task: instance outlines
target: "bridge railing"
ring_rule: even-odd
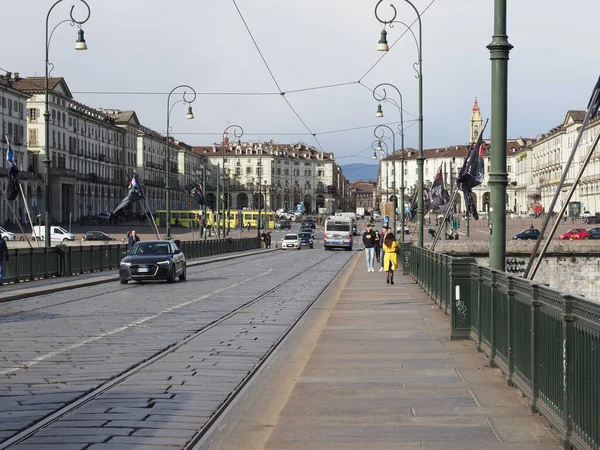
[[[541,284],[475,264],[474,259],[444,255],[403,243],[401,249],[403,272],[413,277],[416,281],[444,311],[451,315],[451,339],[472,339],[480,350],[486,354],[492,366],[499,367],[505,375],[509,384],[520,389],[529,400],[532,410],[545,415],[560,434],[567,448],[600,450],[600,303],[579,296],[565,294]]]
[[[3,282],[16,282],[61,276],[68,276],[101,271],[118,269],[127,247],[125,244],[101,244],[97,245],[65,246],[61,245],[48,248],[42,247],[9,249],[9,262],[5,264],[4,269]],[[202,241],[181,241],[179,245],[187,259],[258,249],[262,246],[259,237],[248,238],[212,240]]]

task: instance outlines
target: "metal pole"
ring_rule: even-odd
[[[204,203],[202,206],[202,212],[203,210],[202,219],[202,232],[205,240],[207,235],[205,228],[206,223],[207,225],[206,214],[207,203],[206,198],[206,156],[203,160],[203,173],[202,186],[204,199]]]
[[[494,33],[492,41],[487,47],[490,51],[490,58],[492,62],[492,130],[491,169],[489,177],[491,196],[491,223],[489,227],[491,236],[490,243],[490,268],[505,271],[506,241],[506,195],[508,179],[506,159],[507,125],[507,102],[508,68],[509,52],[513,47],[508,41],[506,33],[506,22],[507,0],[494,0]]]
[[[258,214],[257,231],[257,235],[259,239],[260,237],[261,221],[261,191],[262,181],[261,179],[262,171],[260,166],[258,166],[258,184],[259,182],[258,191]]]
[[[170,172],[170,156],[169,133],[169,123],[170,117],[169,104],[171,92],[168,97],[167,106],[167,119],[166,140],[165,157],[166,155],[165,170],[165,198],[166,220],[166,232],[165,239],[170,239],[170,197],[169,192],[170,188],[169,184]]]
[[[171,156],[169,139],[170,123],[170,111],[171,113],[170,100],[171,96],[178,88],[189,88],[193,94],[193,98],[189,102],[186,98],[187,91],[184,91],[182,95],[182,100],[184,104],[190,104],[196,100],[196,92],[191,86],[185,85],[178,85],[172,89],[168,95],[167,102],[167,112],[166,117],[167,127],[166,131],[165,166],[165,198],[166,220],[166,239],[171,239],[170,232],[170,214],[171,210],[170,205],[170,170]],[[191,111],[191,105],[188,110],[187,119],[193,119],[193,115]]]
[[[49,18],[51,13],[55,6],[64,0],[58,0],[52,5],[47,14],[45,28],[45,70],[44,99],[45,139],[44,147],[45,157],[43,161],[44,169],[44,204],[45,247],[51,247],[51,234],[50,229],[52,216],[51,201],[51,181],[50,168],[51,162],[49,150],[49,119],[50,117],[49,106],[49,46],[52,35],[49,36]],[[70,21],[72,25],[77,24],[80,26],[89,20],[91,13],[89,6],[84,0],[80,0],[87,7],[87,17],[81,21],[75,20],[73,16],[74,4],[71,8],[70,13],[70,20],[65,20],[58,23],[52,32],[62,23]],[[83,32],[80,28],[80,37],[83,38]],[[85,47],[81,48],[76,47],[76,49],[85,49]],[[42,236],[35,236],[39,238]]]
[[[217,191],[216,206],[216,210],[213,215],[213,222],[217,221],[216,222],[216,227],[217,237],[219,240],[221,236],[220,233],[220,222],[219,218],[220,212],[220,188],[219,190],[220,184],[220,166],[218,162],[217,167],[216,179],[217,181]],[[213,225],[214,227],[214,222]]]
[[[554,222],[549,235],[545,242],[540,254],[527,277],[526,278],[532,281],[534,277],[547,249],[551,242],[553,236],[568,206],[569,202],[578,186],[578,184],[589,162],[600,139],[600,134],[597,134],[590,149],[586,155],[584,161],[581,163],[579,171],[564,201],[558,216]],[[535,252],[531,255],[535,258]],[[584,131],[583,127],[581,130]]]

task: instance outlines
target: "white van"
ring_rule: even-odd
[[[50,226],[50,233],[51,241],[65,242],[66,241],[75,241],[75,236],[63,228],[59,226]],[[39,225],[38,226],[34,226],[32,234],[32,239],[37,240],[45,240],[45,226]]]
[[[344,248],[347,250],[352,250],[353,244],[353,226],[351,218],[340,216],[331,216],[325,221],[324,238],[324,247],[326,251],[332,248]]]

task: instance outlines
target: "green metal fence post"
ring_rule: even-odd
[[[538,413],[537,401],[539,397],[538,378],[538,371],[539,369],[537,359],[539,344],[539,334],[536,333],[538,312],[541,304],[539,298],[539,284],[534,284],[532,287],[531,321],[530,329],[531,337],[530,346],[531,350],[531,367],[530,371],[531,375],[531,389],[532,393],[531,402],[531,412]]]
[[[471,271],[471,264],[475,264],[475,258],[467,258],[451,258],[449,262],[450,270],[450,278],[451,282],[449,288],[451,292],[452,312],[451,317],[452,327],[450,339],[455,340],[470,339],[471,327],[470,319],[471,313],[470,285]]]
[[[573,433],[574,387],[573,373],[574,357],[576,350],[574,347],[574,328],[573,305],[573,297],[569,295],[561,295],[564,299],[562,328],[563,332],[563,418],[565,430],[563,439],[565,449],[571,449],[571,440]]]
[[[507,276],[507,284],[508,282],[507,291],[507,336],[508,342],[507,353],[508,368],[507,379],[507,383],[510,387],[514,386],[513,381],[514,369],[515,365],[514,360],[514,354],[513,350],[516,344],[513,339],[513,327],[514,325],[512,319],[514,296],[513,283],[514,277],[510,276]]]
[[[490,324],[491,324],[489,337],[490,335],[490,352],[489,357],[490,367],[495,367],[496,345],[495,332],[496,327],[499,325],[495,323],[496,318],[494,313],[495,309],[496,294],[498,286],[496,279],[496,272],[492,271],[491,275],[492,279],[490,293],[491,293],[489,313],[491,316]]]

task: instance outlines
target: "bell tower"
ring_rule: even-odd
[[[469,142],[473,143],[477,140],[482,129],[482,120],[480,112],[480,107],[479,109],[477,98],[474,99],[474,104],[470,118],[470,138]]]

